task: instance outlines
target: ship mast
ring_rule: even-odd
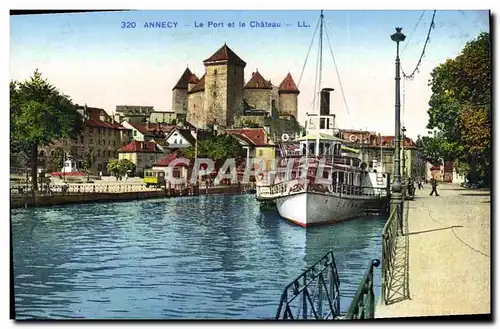
[[[317,130],[316,137],[316,143],[315,154],[317,159],[319,156],[320,129],[320,125],[321,105],[321,92],[322,70],[322,49],[323,43],[322,45],[323,39],[323,10],[321,10],[320,19],[320,25],[319,48],[319,62],[318,85],[318,95],[319,95],[318,99],[319,103],[318,110],[318,116],[317,125],[316,132]]]

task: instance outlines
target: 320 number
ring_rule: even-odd
[[[136,27],[136,23],[134,22],[128,22],[122,21],[121,24],[121,28],[134,28]]]

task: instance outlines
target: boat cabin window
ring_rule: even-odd
[[[332,177],[332,181],[335,183],[337,183],[338,174],[337,172],[333,172]]]
[[[315,150],[314,143],[308,143],[309,149],[309,153],[310,155],[314,155],[315,154]]]
[[[320,129],[327,129],[326,120],[326,118],[320,118]]]
[[[335,144],[333,150],[334,148],[334,156],[338,156],[337,157],[341,156],[341,145],[339,144]]]
[[[344,172],[338,172],[338,182],[341,184],[345,183],[344,182]]]

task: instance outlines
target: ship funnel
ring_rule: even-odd
[[[320,115],[330,115],[330,92],[335,90],[332,88],[324,88],[321,90],[320,99]]]

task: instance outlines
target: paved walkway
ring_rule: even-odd
[[[487,314],[491,312],[490,279],[490,191],[464,189],[449,183],[438,186],[439,197],[429,197],[430,188],[429,184],[421,191],[417,190],[415,200],[409,202],[408,227],[409,248],[407,257],[409,269],[409,292],[410,298],[387,306],[378,303],[375,316],[379,318],[388,317],[424,316],[470,314]]]

